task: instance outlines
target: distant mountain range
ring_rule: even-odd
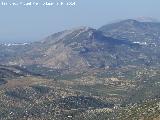
[[[130,41],[135,42],[144,43],[150,45],[155,45],[155,46],[160,44],[160,23],[156,22],[140,22],[136,20],[129,19],[127,20],[126,20],[111,24],[102,26],[99,30],[105,33],[106,36],[108,36],[119,39],[126,39]]]
[[[21,45],[0,45],[0,64],[21,65],[29,65],[36,64],[47,67],[59,69],[64,69],[73,71],[78,70],[76,71],[81,71],[96,68],[101,68],[118,67],[127,65],[140,66],[153,66],[157,67],[160,66],[160,60],[159,62],[160,54],[159,46],[160,44],[160,23],[146,22],[140,22],[132,19],[128,19],[120,22],[106,25],[103,26],[97,30],[89,27],[81,27],[56,33],[49,36],[41,41],[35,42],[29,44]]]

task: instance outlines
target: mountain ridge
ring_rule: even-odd
[[[138,42],[149,42],[147,43],[152,44],[154,43],[159,45],[160,43],[160,23],[158,22],[141,22],[136,20],[130,19],[126,19],[128,20],[125,20],[115,23],[105,25],[99,28],[98,30],[102,31],[106,36],[108,36],[119,39],[127,39],[131,41]]]
[[[159,65],[158,59],[159,53],[159,49],[153,45],[160,45],[160,41],[153,37],[155,36],[155,32],[150,33],[145,39],[146,33],[146,29],[143,28],[148,28],[147,32],[152,30],[149,29],[158,30],[157,36],[160,34],[160,29],[156,25],[158,24],[160,27],[160,23],[139,22],[135,20],[130,19],[119,22],[111,24],[104,26],[97,30],[92,28],[83,26],[83,27],[74,28],[70,30],[65,30],[51,35],[39,41],[29,44],[21,46],[4,46],[0,47],[2,51],[1,52],[1,56],[5,59],[0,60],[0,64],[23,65],[27,65],[38,64],[43,66],[52,68],[57,69],[64,69],[74,71],[80,71],[87,70],[91,68],[101,68],[116,67],[126,65],[152,65],[156,66]],[[125,35],[125,38],[122,36]],[[144,35],[141,34],[145,33]]]

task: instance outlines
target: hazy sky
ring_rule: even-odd
[[[14,2],[22,2],[26,1],[31,2],[59,2],[68,1],[76,2],[76,6],[72,7],[63,6],[55,7],[57,6],[46,7],[40,6],[36,7],[8,6],[4,6],[0,5],[0,42],[5,41],[27,41],[38,40],[43,38],[51,34],[62,30],[71,28],[79,26],[90,26],[94,28],[97,28],[103,25],[111,22],[117,20],[131,18],[136,18],[140,16],[144,16],[151,17],[158,19],[160,19],[160,0],[45,0],[14,0]],[[4,0],[6,2],[13,2],[13,0]],[[3,1],[3,0],[0,0],[0,4]]]

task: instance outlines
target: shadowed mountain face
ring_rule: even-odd
[[[68,31],[66,31],[57,36],[56,37],[57,33],[51,36],[46,39],[41,43],[43,49],[43,46],[46,46],[47,50],[43,51],[46,57],[44,57],[44,62],[47,66],[48,65],[61,68],[61,67],[70,68],[87,69],[85,68],[91,67],[95,68],[96,67],[103,67],[107,66],[112,65],[112,60],[116,59],[116,55],[124,54],[123,53],[123,48],[121,47],[125,46],[126,49],[131,48],[138,47],[137,44],[134,44],[128,41],[123,40],[119,40],[108,37],[106,37],[99,31],[89,28],[83,27],[85,28],[80,28]],[[120,52],[118,50],[119,48]]]
[[[107,25],[101,27],[99,30],[105,33],[106,36],[108,36],[119,39],[126,39],[130,41],[137,42],[141,42],[139,43],[146,44],[155,45],[155,46],[160,44],[160,23],[156,22],[141,22],[134,20],[130,19],[119,22]]]
[[[88,27],[82,27],[74,29],[62,31],[54,34],[40,41],[25,45],[21,45],[7,46],[1,45],[0,49],[1,55],[0,64],[21,65],[27,65],[38,64],[47,67],[59,69],[65,69],[73,71],[75,70],[80,71],[86,70],[90,68],[102,68],[115,67],[125,65],[140,65],[142,66],[147,65],[152,65],[156,66],[159,65],[158,58],[159,60],[159,50],[151,47],[146,46],[145,42],[153,42],[157,45],[159,41],[158,39],[155,39],[158,34],[159,36],[159,23],[144,23],[138,22],[134,20],[128,20],[102,27],[99,31]],[[125,40],[123,34],[125,34]]]

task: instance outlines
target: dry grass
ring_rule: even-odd
[[[18,87],[25,87],[35,84],[45,84],[49,82],[49,80],[38,77],[22,77],[20,78],[13,79],[11,80],[7,80],[7,83],[1,86],[0,85],[0,90],[5,89],[10,89]]]

